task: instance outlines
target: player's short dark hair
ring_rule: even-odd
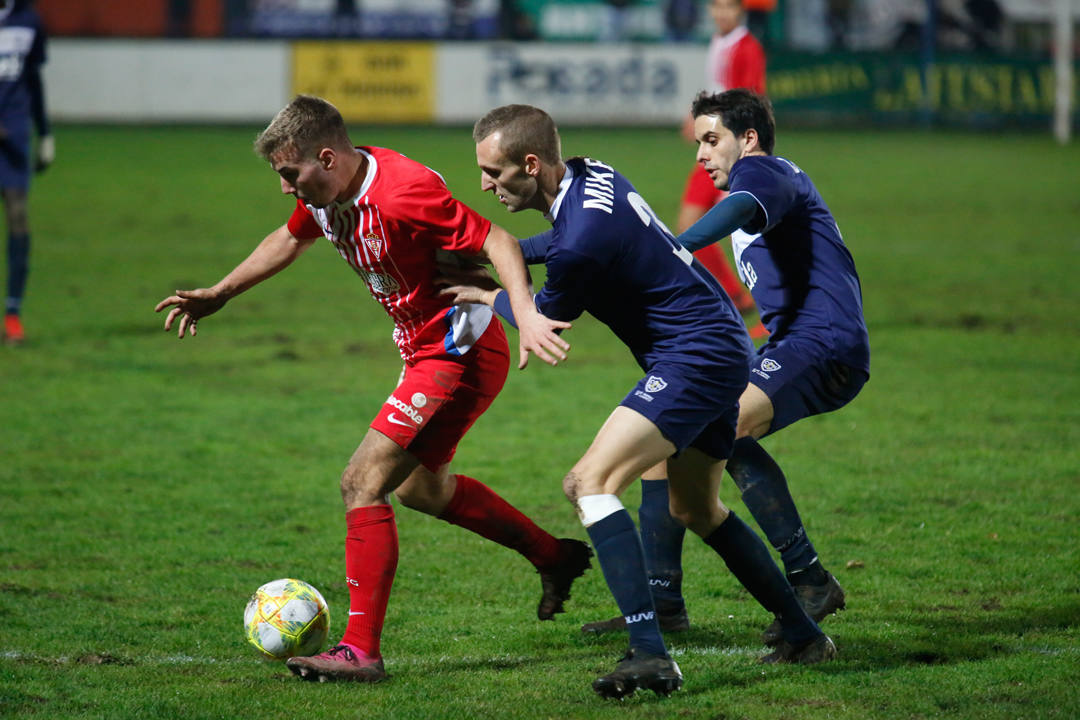
[[[691,115],[695,118],[705,115],[719,117],[723,126],[732,132],[736,137],[740,137],[749,129],[757,130],[759,146],[767,154],[772,155],[775,141],[775,121],[770,101],[765,97],[745,88],[738,88],[719,93],[711,94],[705,91],[698,94],[691,105]]]
[[[493,109],[475,123],[473,130],[473,141],[478,144],[495,132],[501,132],[500,150],[513,163],[521,165],[526,155],[531,153],[536,155],[545,162],[554,164],[561,160],[561,144],[557,128],[552,118],[542,109],[530,105],[512,104]]]
[[[309,95],[297,95],[286,107],[279,111],[271,122],[256,139],[254,145],[255,152],[263,159],[270,160],[271,156],[283,151],[296,151],[301,159],[313,159],[324,146],[343,149],[352,147],[343,118],[337,108],[325,100]]]

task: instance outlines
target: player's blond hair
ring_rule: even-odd
[[[352,147],[342,116],[332,104],[320,98],[308,95],[297,95],[288,105],[278,112],[269,125],[257,137],[254,144],[255,152],[265,160],[270,160],[273,155],[283,152],[297,152],[299,159],[314,159],[322,148],[346,149]]]
[[[561,144],[557,128],[552,118],[542,109],[530,105],[512,104],[493,109],[475,123],[473,131],[474,142],[479,143],[497,131],[501,134],[499,145],[501,152],[512,162],[519,165],[523,163],[526,154],[534,154],[547,163],[558,163],[561,159]]]

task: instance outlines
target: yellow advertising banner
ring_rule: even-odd
[[[293,43],[293,93],[311,94],[327,99],[339,109],[347,122],[430,122],[434,119],[436,99],[434,56],[434,45],[430,43],[401,42],[323,41],[305,41]]]

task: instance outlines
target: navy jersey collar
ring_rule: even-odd
[[[550,222],[554,224],[556,220],[564,198],[569,189],[574,177],[573,171],[569,163],[566,163],[564,174],[559,186],[559,192],[556,197],[549,212],[545,214],[545,218]]]

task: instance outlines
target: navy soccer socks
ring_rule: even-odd
[[[27,280],[29,264],[30,236],[26,233],[11,233],[8,237],[7,251],[8,267],[6,308],[6,314],[18,315]]]
[[[786,573],[790,576],[805,570],[816,563],[817,553],[807,535],[800,516],[792,498],[783,471],[767,452],[754,438],[745,437],[737,440],[726,467],[741,493],[744,503],[772,545],[780,554]]]
[[[638,515],[648,577],[657,612],[664,615],[680,613],[685,606],[681,588],[683,575],[681,561],[685,529],[671,517],[669,510],[668,483],[667,479],[641,480],[641,503]]]
[[[760,604],[780,619],[782,638],[793,646],[801,646],[821,634],[821,630],[800,605],[792,588],[772,558],[767,547],[761,540],[734,512],[730,512],[728,518],[703,540],[717,552],[734,575]]]
[[[661,657],[669,656],[661,636],[646,573],[644,554],[638,533],[628,511],[623,509],[608,515],[586,528],[594,547],[606,581],[627,624],[630,646]]]

